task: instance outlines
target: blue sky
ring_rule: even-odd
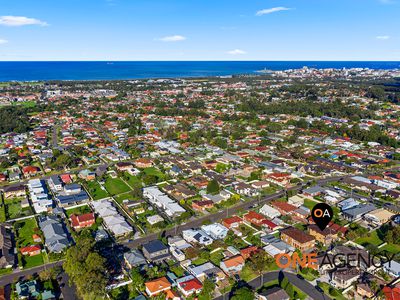
[[[400,0],[209,0],[0,0],[0,61],[18,60],[400,60]]]

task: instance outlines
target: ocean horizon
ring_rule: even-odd
[[[238,75],[245,75],[258,74],[257,71],[266,69],[275,71],[279,70],[296,69],[306,67],[322,69],[331,68],[337,69],[342,68],[400,69],[400,61],[0,61],[0,82],[21,81],[77,80],[127,80],[153,78],[184,78],[207,77]]]

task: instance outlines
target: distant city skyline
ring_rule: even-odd
[[[158,61],[259,60],[360,61],[400,61],[400,37],[397,29],[400,25],[400,0],[338,0],[332,1],[310,0],[250,0],[245,2],[240,0],[197,1],[169,0],[61,0],[55,1],[45,0],[31,1],[27,0],[13,1],[0,0],[0,61],[103,61]]]

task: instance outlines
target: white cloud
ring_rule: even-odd
[[[386,40],[390,39],[390,36],[386,35],[381,35],[383,36],[376,36],[376,39],[381,40]]]
[[[0,16],[0,25],[15,27],[19,26],[32,25],[47,26],[48,24],[47,23],[37,19],[25,17],[23,16]]]
[[[282,7],[272,7],[274,8],[264,9],[260,10],[256,12],[256,16],[260,16],[277,12],[282,11],[292,10],[290,9],[292,8]]]
[[[227,54],[234,55],[243,55],[247,53],[247,52],[240,49],[233,49],[235,50],[228,51]]]
[[[8,42],[8,41],[4,39],[0,39],[0,45],[3,44],[9,43]]]
[[[160,41],[167,42],[175,42],[182,41],[186,40],[186,37],[179,35],[175,35],[171,36],[166,36],[159,39]]]

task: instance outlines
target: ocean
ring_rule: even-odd
[[[300,68],[304,66],[316,68],[360,68],[383,69],[393,69],[400,68],[400,62],[346,61],[148,61],[144,62],[134,61],[125,61],[105,62],[107,61],[75,62],[70,61],[66,62],[0,62],[0,82],[11,81],[35,81],[58,80],[120,80],[150,78],[176,78],[220,76],[243,74],[256,74],[256,71],[265,69],[272,70],[282,70]]]

